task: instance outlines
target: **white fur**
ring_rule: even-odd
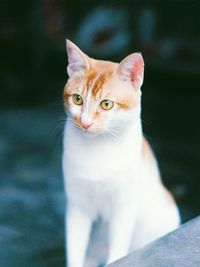
[[[68,201],[68,211],[66,219],[68,260],[68,267],[83,267],[86,252],[92,223],[100,216],[108,223],[109,249],[107,263],[115,260],[125,255],[129,252],[163,235],[177,227],[179,223],[179,214],[175,205],[169,205],[166,200],[161,189],[158,169],[156,161],[152,167],[142,156],[142,132],[140,118],[140,107],[128,115],[128,122],[125,126],[122,134],[116,138],[100,135],[93,135],[82,131],[72,124],[67,122],[65,129],[64,138],[63,166],[65,187]],[[117,115],[120,122],[125,115],[125,112]]]
[[[90,115],[89,114],[89,109],[92,96],[92,93],[90,89],[88,92],[88,94],[86,100],[84,104],[84,109],[82,110],[84,110],[81,115],[81,123],[84,124],[90,124],[92,123],[92,119]]]

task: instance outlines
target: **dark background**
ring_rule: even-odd
[[[200,2],[190,0],[152,1],[100,1],[96,0],[58,1],[53,0],[33,1],[20,1],[2,0],[0,4],[0,167],[0,266],[64,266],[64,213],[65,203],[61,171],[62,135],[64,113],[62,105],[62,91],[67,78],[66,70],[67,60],[64,40],[68,38],[75,42],[83,51],[96,58],[120,61],[131,52],[138,51],[142,52],[145,62],[145,79],[143,87],[143,111],[142,116],[144,132],[153,147],[159,162],[164,182],[176,199],[180,209],[183,222],[199,215],[200,207],[199,189],[200,141],[199,105],[200,101],[200,21],[199,16]]]

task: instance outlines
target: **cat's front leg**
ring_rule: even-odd
[[[83,267],[86,253],[91,229],[92,221],[90,217],[83,211],[79,208],[68,205],[68,208],[66,216],[66,230],[67,258],[67,267]]]
[[[128,254],[130,245],[132,239],[132,235],[135,222],[136,208],[131,209],[127,208],[125,208],[125,209],[117,211],[116,212],[113,217],[112,215],[109,222],[109,252],[107,264],[108,263],[112,262]]]

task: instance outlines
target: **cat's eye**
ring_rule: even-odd
[[[114,104],[114,102],[110,100],[103,100],[100,104],[101,107],[105,110],[109,110],[113,108]]]
[[[73,102],[77,105],[82,105],[83,104],[83,100],[81,96],[77,94],[75,94],[72,96]]]

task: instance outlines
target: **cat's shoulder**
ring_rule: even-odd
[[[152,162],[154,162],[155,158],[154,153],[149,143],[145,137],[143,137],[142,140],[142,155],[145,159],[151,163]]]

